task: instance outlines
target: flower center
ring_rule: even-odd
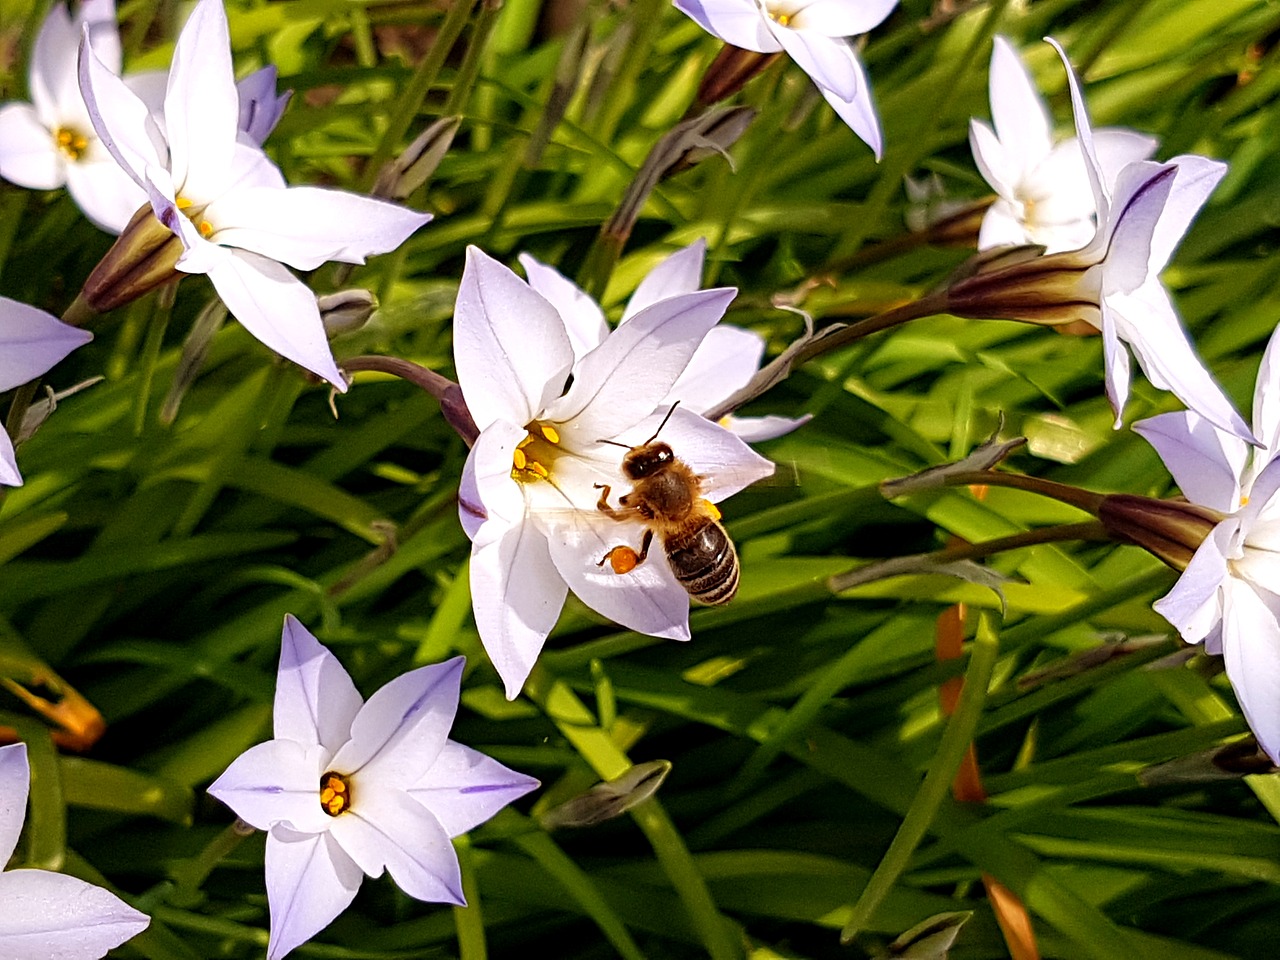
[[[75,162],[81,159],[89,147],[89,141],[86,136],[71,128],[65,127],[59,127],[54,134],[55,143],[57,148],[66,159]]]
[[[196,207],[194,201],[179,195],[176,199],[176,207],[197,226],[198,231],[203,238],[209,239],[214,232],[214,226],[202,216],[205,206]]]
[[[792,23],[797,12],[795,8],[797,4],[792,0],[765,0],[763,8],[766,15],[780,26],[787,27]]]
[[[551,467],[555,460],[562,452],[559,447],[560,437],[555,427],[535,420],[527,426],[527,435],[518,445],[513,454],[513,464],[511,475],[514,480],[524,483],[550,479]]]
[[[344,775],[331,771],[324,773],[320,779],[320,804],[325,813],[332,817],[336,817],[349,809],[352,802],[352,795],[350,782]]]

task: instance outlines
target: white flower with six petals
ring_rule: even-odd
[[[675,0],[675,6],[713,35],[737,47],[762,53],[786,51],[814,82],[839,116],[880,158],[882,151],[882,134],[865,71],[847,37],[866,33],[882,22],[897,4],[898,0],[714,0]]]
[[[1171,592],[1153,605],[1190,643],[1204,642],[1207,652],[1224,656],[1226,671],[1246,718],[1266,753],[1280,764],[1280,477],[1280,328],[1265,350],[1255,389],[1252,424],[1261,447],[1253,447],[1191,411],[1165,414],[1135,423],[1133,429],[1153,445],[1188,500],[1228,514],[1203,542]]]
[[[331,259],[361,264],[367,256],[393,249],[431,217],[372,198],[319,187],[287,187],[279,171],[260,150],[238,134],[241,106],[234,80],[227,21],[221,0],[200,0],[178,39],[166,88],[162,130],[146,106],[100,59],[87,42],[81,45],[80,85],[95,128],[115,159],[147,194],[157,219],[179,236],[185,248],[178,270],[207,274],[231,313],[262,343],[345,391],[346,383],[333,360],[313,294],[285,265],[308,271]]]
[[[983,218],[978,245],[980,250],[1002,245],[1040,244],[1050,253],[1078,249],[1087,245],[1096,233],[1096,205],[1079,139],[1074,137],[1054,143],[1050,117],[1046,106],[1015,50],[1003,36],[994,37],[989,83],[992,126],[974,118],[970,123],[970,144],[977,167],[998,196]],[[1150,158],[1158,141],[1127,129],[1103,128],[1091,132],[1103,184],[1113,185],[1120,170],[1129,163]]]
[[[460,491],[460,518],[473,543],[470,577],[474,612],[480,636],[510,698],[517,696],[560,612],[569,590],[598,612],[628,628],[661,638],[688,639],[689,597],[660,556],[621,576],[599,562],[615,545],[638,545],[645,528],[638,522],[616,522],[597,510],[601,484],[625,493],[618,443],[628,447],[645,442],[663,421],[663,401],[736,292],[730,288],[692,292],[651,303],[578,358],[564,321],[555,307],[510,270],[474,248],[469,248],[455,311],[454,350],[459,383],[480,434],[467,459]],[[773,472],[773,466],[730,432],[683,407],[676,407],[662,429],[662,438],[702,479],[702,496],[714,503]]]
[[[353,901],[365,875],[376,878],[386,870],[404,892],[420,900],[464,905],[459,864],[450,840],[492,817],[498,810],[538,786],[538,781],[510,770],[482,754],[447,738],[458,706],[463,658],[414,670],[392,680],[364,702],[341,663],[291,615],[285,620],[274,710],[274,739],[245,751],[208,790],[254,827],[267,831],[266,878],[271,924],[268,959],[277,960],[324,928]]]

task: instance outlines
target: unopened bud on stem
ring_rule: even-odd
[[[317,297],[317,306],[320,312],[326,335],[329,339],[358,330],[366,324],[378,307],[377,297],[370,291],[359,287]]]
[[[150,206],[146,204],[135,213],[116,241],[85,281],[80,297],[93,310],[102,313],[127,304],[178,276],[176,265],[184,250],[181,239],[155,217]]]
[[[1103,497],[1097,514],[1108,533],[1118,540],[1140,546],[1176,570],[1184,571],[1202,542],[1225,516],[1214,509],[1179,500],[1163,500],[1133,495],[1115,494]]]

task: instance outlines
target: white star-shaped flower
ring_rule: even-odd
[[[866,33],[883,21],[897,4],[898,0],[675,0],[675,6],[713,35],[737,47],[762,53],[786,51],[814,82],[839,116],[880,158],[882,150],[882,134],[865,71],[847,37]]]
[[[458,704],[463,658],[416,669],[387,683],[365,702],[344,667],[294,617],[285,619],[274,709],[274,739],[251,748],[234,761],[208,790],[249,824],[267,832],[266,877],[271,924],[268,959],[277,960],[315,935],[351,904],[365,875],[376,878],[386,870],[404,892],[420,900],[465,905],[457,857],[450,840],[492,817],[499,809],[538,786],[538,781],[512,771],[483,754],[448,739]]]
[[[1040,244],[1050,253],[1078,249],[1090,243],[1096,232],[1096,204],[1079,138],[1072,137],[1054,144],[1049,112],[1016,52],[1004,37],[996,36],[990,66],[990,101],[993,126],[976,119],[970,121],[970,144],[977,167],[999,197],[984,216],[978,240],[980,250],[1002,245]],[[1120,170],[1129,163],[1150,158],[1158,141],[1131,130],[1104,128],[1092,131],[1093,146],[1104,185],[1113,185]]]
[[[699,291],[666,298],[645,307],[578,358],[563,317],[550,302],[504,266],[470,247],[455,310],[454,350],[459,383],[480,435],[467,459],[460,492],[460,517],[473,545],[470,572],[473,605],[480,636],[510,698],[517,696],[570,590],[592,608],[624,626],[654,636],[688,640],[689,598],[660,555],[621,575],[600,562],[615,545],[640,545],[645,528],[640,522],[612,520],[596,508],[605,484],[622,494],[630,483],[621,473],[622,447],[642,444],[661,427],[661,438],[701,479],[700,497],[715,503],[772,472],[774,467],[729,431],[680,406],[664,424],[664,400],[736,292],[730,288]]]
[[[180,238],[186,250],[176,266],[186,273],[206,273],[231,313],[264,344],[345,391],[346,383],[333,360],[313,293],[287,269],[312,270],[330,259],[361,264],[367,256],[392,250],[431,216],[357,194],[315,187],[289,187],[263,152],[238,133],[241,105],[234,80],[227,21],[221,0],[200,0],[177,41],[164,99],[163,130],[145,105],[99,58],[87,42],[81,45],[80,84],[95,128],[114,158],[147,194],[156,217]]]

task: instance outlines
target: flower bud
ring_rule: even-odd
[[[773,63],[782,53],[759,53],[726,44],[706,71],[698,89],[696,104],[703,107],[712,105],[736,94],[743,86]]]
[[[540,819],[544,828],[550,830],[565,827],[589,827],[619,816],[654,794],[664,781],[672,766],[668,760],[656,760],[635,765],[615,780],[598,783],[589,790],[546,812]]]
[[[428,126],[400,155],[386,164],[380,171],[371,192],[372,196],[398,201],[403,201],[428,181],[449,149],[460,126],[462,117],[457,116],[442,117]]]
[[[150,205],[143,205],[133,216],[113,245],[85,281],[80,297],[98,314],[127,304],[180,275],[175,267],[185,248],[177,235],[155,217]]]
[[[999,247],[979,254],[966,264],[960,277],[952,280],[946,291],[946,310],[954,315],[974,319],[1006,319],[1053,326],[1084,321],[1096,327],[1101,327],[1101,272],[1093,269],[1102,259],[1080,251],[1043,255],[1041,247]]]
[[[378,308],[377,298],[372,292],[361,288],[354,288],[317,297],[317,303],[323,323],[326,335],[329,339],[358,330],[364,326]]]
[[[687,142],[687,147],[668,162],[659,179],[664,180],[689,169],[708,157],[715,155],[723,156],[728,160],[727,150],[743,135],[757,114],[753,108],[738,106],[707,114],[692,131],[693,135]]]
[[[1103,497],[1097,515],[1107,532],[1120,541],[1140,546],[1176,570],[1184,571],[1200,545],[1218,523],[1225,519],[1225,515],[1213,509],[1180,500],[1162,500],[1134,495],[1116,494]]]

